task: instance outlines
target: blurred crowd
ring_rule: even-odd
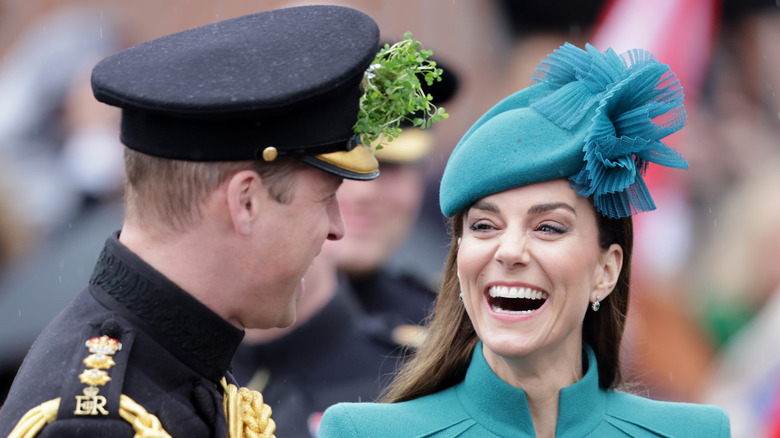
[[[780,436],[780,333],[780,160],[780,4],[775,0],[706,0],[642,2],[633,0],[540,2],[516,0],[468,1],[369,0],[337,2],[365,11],[378,21],[384,40],[398,39],[408,30],[458,75],[458,91],[444,105],[451,117],[431,130],[433,145],[406,175],[388,163],[386,179],[397,178],[386,192],[350,194],[345,183],[344,197],[354,199],[356,209],[379,209],[383,204],[399,206],[377,214],[381,218],[406,208],[409,228],[379,234],[396,236],[370,261],[371,248],[358,245],[324,250],[321,263],[352,279],[351,288],[376,288],[377,269],[434,291],[447,250],[447,229],[438,207],[438,183],[447,156],[467,127],[499,98],[528,85],[535,66],[549,52],[567,41],[582,47],[589,41],[602,50],[613,46],[619,54],[627,43],[649,50],[677,71],[687,95],[688,126],[670,140],[691,164],[688,171],[667,171],[647,177],[660,209],[637,218],[634,278],[624,359],[635,391],[659,399],[719,404],[730,413],[734,437]],[[0,0],[0,353],[0,402],[25,352],[45,323],[85,285],[104,237],[121,226],[122,147],[118,137],[118,111],[92,99],[88,73],[98,59],[121,48],[166,33],[257,10],[305,3],[284,1],[176,0],[161,6],[148,0],[112,1]],[[304,322],[337,296],[332,285],[321,295],[311,294],[311,309]],[[256,344],[268,344],[286,333],[258,333],[247,338]],[[413,346],[415,332],[399,332],[395,344]],[[314,272],[309,282],[337,280]],[[414,327],[421,319],[413,315],[402,321]],[[343,207],[349,237],[348,207]],[[374,327],[369,317],[359,327]],[[257,377],[251,366],[246,377]],[[349,260],[338,267],[337,257]],[[372,266],[356,269],[362,261]]]

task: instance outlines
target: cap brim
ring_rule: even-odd
[[[361,144],[349,151],[340,151],[310,156],[298,156],[300,160],[325,171],[347,179],[358,180],[373,180],[379,176],[379,164],[371,149],[366,146]]]

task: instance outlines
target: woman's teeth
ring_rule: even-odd
[[[489,289],[489,295],[494,298],[498,297],[505,298],[523,298],[535,300],[541,299],[545,301],[548,297],[548,294],[540,291],[529,288],[520,288],[501,286],[494,286]]]
[[[540,308],[548,297],[547,293],[534,289],[522,287],[493,286],[488,289],[489,300],[488,300],[492,310],[498,313],[515,314],[529,314]]]

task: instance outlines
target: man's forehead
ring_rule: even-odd
[[[336,191],[343,182],[343,178],[312,166],[307,166],[297,172],[294,178],[298,190],[304,191],[308,194],[315,196],[319,196],[325,194],[329,195]]]

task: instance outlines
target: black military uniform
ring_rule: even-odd
[[[389,381],[403,353],[402,348],[388,336],[390,332],[383,319],[366,316],[348,289],[348,282],[340,282],[341,286],[332,300],[312,318],[281,339],[261,345],[241,344],[234,360],[234,374],[239,383],[252,389],[261,390],[267,403],[272,407],[280,436],[291,438],[316,438],[321,414],[327,407],[342,401],[372,401]]]
[[[232,357],[244,334],[168,280],[123,246],[115,235],[108,239],[87,288],[51,322],[33,346],[18,374],[2,412],[2,434],[6,436],[12,423],[38,404],[57,397],[62,397],[56,420],[41,431],[39,437],[59,437],[78,432],[78,436],[133,436],[132,427],[120,418],[118,406],[120,391],[160,418],[170,436],[226,436],[225,417],[220,415],[222,395],[217,383],[227,372]],[[97,421],[93,413],[79,413],[77,405],[88,385],[81,382],[78,375],[91,368],[82,362],[90,354],[85,344],[88,339],[104,336],[118,340],[122,348],[113,355],[115,365],[105,371],[112,380],[101,387],[98,397],[105,397],[107,417]]]
[[[122,108],[122,141],[128,148],[156,157],[195,161],[274,160],[278,157],[292,157],[344,178],[371,179],[378,175],[378,165],[368,147],[352,143],[363,74],[375,56],[380,32],[371,17],[353,9],[334,6],[305,6],[252,14],[163,37],[120,52],[100,62],[93,71],[92,82],[97,100]],[[87,288],[50,323],[35,342],[18,373],[0,413],[0,436],[6,436],[17,426],[41,437],[96,436],[129,437],[143,427],[181,437],[225,437],[229,426],[223,407],[225,385],[234,381],[227,368],[244,334],[119,243],[118,233],[108,239]]]
[[[350,280],[351,287],[366,313],[381,317],[387,321],[390,326],[394,327],[411,324],[421,324],[431,311],[436,295],[434,291],[411,274],[399,273],[392,273],[387,270],[381,269],[375,272],[359,277]]]

